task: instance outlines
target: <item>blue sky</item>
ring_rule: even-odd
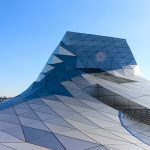
[[[67,30],[68,31],[72,31],[89,33],[109,36],[126,38],[138,63],[145,77],[150,79],[150,40],[150,0],[0,0],[0,72],[0,96],[14,96],[25,90],[37,77],[52,52]]]

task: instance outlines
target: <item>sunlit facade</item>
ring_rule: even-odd
[[[0,103],[0,150],[150,150],[150,82],[144,79],[141,74],[133,55],[125,39],[95,35],[71,32],[67,32],[48,60],[44,68],[37,79],[25,92],[14,98],[4,102]]]

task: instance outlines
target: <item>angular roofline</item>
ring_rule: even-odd
[[[107,38],[111,38],[123,40],[128,41],[124,38],[121,38],[108,36],[104,35],[92,34],[79,32],[70,31],[66,31],[65,35],[63,36],[68,35],[68,33],[82,34],[85,35],[95,36]]]

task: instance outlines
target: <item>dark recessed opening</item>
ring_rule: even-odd
[[[110,106],[115,109],[123,113],[124,115],[124,117],[126,117],[130,119],[135,120],[139,122],[141,122],[145,124],[150,125],[150,110],[143,107],[125,98],[124,97],[117,94],[116,93],[109,90],[103,87],[98,84],[97,84],[85,88],[84,91],[85,92],[91,96],[97,99],[105,104]]]

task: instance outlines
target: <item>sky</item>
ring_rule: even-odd
[[[117,37],[126,38],[129,45],[142,72],[147,79],[150,79],[150,0],[0,0],[0,96],[15,96],[24,91],[34,81],[35,81],[38,75],[41,71],[50,55],[62,38],[66,31],[71,31]]]

